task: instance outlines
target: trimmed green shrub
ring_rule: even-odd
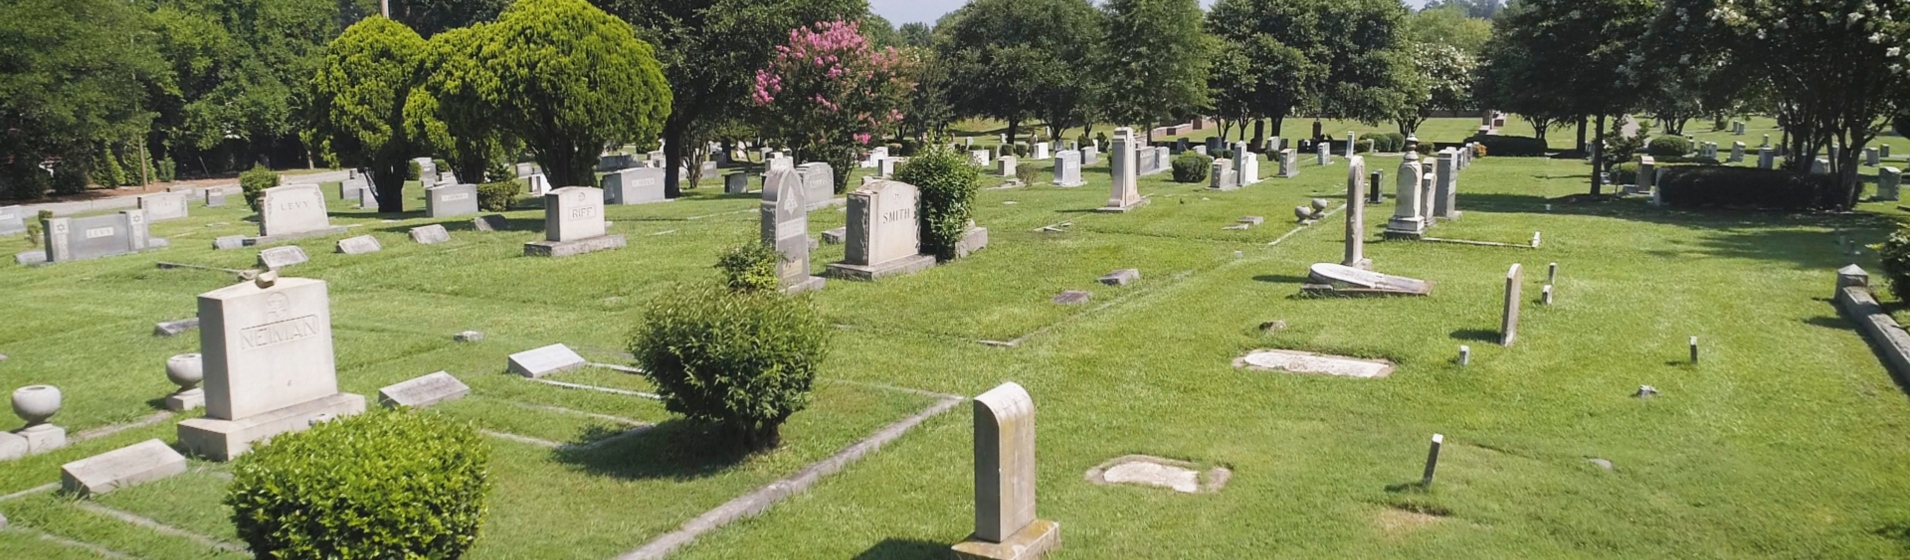
[[[1235,154],[1231,149],[1223,149],[1214,154],[1216,158],[1221,158],[1230,159],[1234,158]]]
[[[45,195],[50,186],[51,179],[36,166],[20,165],[15,166],[0,167],[0,199],[15,200],[37,199]]]
[[[782,261],[781,255],[774,249],[761,243],[749,243],[731,249],[722,255],[715,266],[722,273],[724,284],[732,291],[742,293],[754,293],[761,292],[774,293],[780,290],[779,267]]]
[[[119,161],[110,148],[103,148],[93,160],[91,180],[93,184],[108,188],[127,185],[127,176]]]
[[[523,185],[514,180],[502,180],[495,182],[482,184],[477,187],[480,209],[486,211],[501,212],[510,210],[519,196],[525,189]]]
[[[1654,156],[1682,157],[1692,153],[1693,149],[1692,143],[1685,138],[1674,136],[1660,136],[1651,138],[1646,152]]]
[[[1388,153],[1401,152],[1405,149],[1406,141],[1406,135],[1396,132],[1385,132],[1371,135],[1370,137],[1375,139],[1375,151]]]
[[[89,180],[84,166],[73,164],[63,164],[56,166],[52,178],[52,189],[55,194],[75,194],[83,192],[87,189]]]
[[[1882,245],[1879,250],[1880,263],[1884,273],[1889,282],[1889,290],[1901,301],[1910,301],[1910,229],[1899,227]]]
[[[1033,185],[1038,182],[1042,171],[1030,165],[1018,165],[1016,171],[1016,178],[1020,181],[1022,185]]]
[[[254,167],[240,175],[241,186],[247,203],[254,212],[259,211],[260,200],[265,189],[280,186],[281,177],[261,164],[256,163]]]
[[[1028,144],[1018,142],[1013,145],[1011,152],[1018,158],[1026,158],[1030,152]]]
[[[406,180],[411,181],[416,181],[420,180],[422,172],[422,168],[418,162],[414,160],[407,161],[407,171]]]
[[[439,415],[402,410],[378,410],[319,424],[304,432],[280,435],[236,460],[225,500],[239,535],[257,558],[458,558],[473,545],[488,507],[490,445],[471,426]]]
[[[920,188],[919,219],[921,252],[935,256],[940,262],[957,258],[957,245],[967,234],[979,181],[979,172],[968,164],[966,157],[954,150],[937,146],[925,149],[894,172],[894,179]]]
[[[1612,167],[1609,171],[1610,179],[1611,183],[1619,185],[1631,185],[1636,183],[1639,166],[1638,162],[1627,162]]]
[[[53,211],[47,210],[41,210],[37,212],[35,219],[31,220],[26,224],[25,235],[30,246],[37,248],[41,246],[44,229],[44,222],[54,217]]]
[[[157,181],[162,182],[173,182],[176,178],[176,163],[168,157],[157,160],[154,165],[154,176]]]
[[[439,158],[434,158],[432,161],[434,166],[434,170],[439,173],[443,173],[454,169],[447,160]],[[430,177],[430,181],[436,181],[438,177]]]
[[[1183,153],[1171,160],[1173,180],[1180,183],[1201,183],[1207,181],[1213,159],[1190,150]]]
[[[486,164],[483,178],[474,178],[492,182],[500,182],[511,181],[518,178],[517,173],[517,168],[514,162],[506,158],[492,158]]]
[[[1767,170],[1739,167],[1686,165],[1668,167],[1656,184],[1662,202],[1673,207],[1694,208],[1704,207],[1803,210],[1821,206],[1820,193],[1829,192],[1836,179],[1834,175],[1811,175],[1779,170]]]
[[[1541,157],[1546,155],[1548,147],[1546,141],[1531,137],[1494,135],[1475,135],[1467,140],[1485,146],[1492,156],[1515,157]],[[1422,143],[1423,147],[1431,143]]]
[[[807,407],[817,373],[826,355],[831,328],[808,298],[789,298],[773,292],[739,293],[713,286],[677,288],[649,303],[644,324],[633,333],[630,351],[668,409],[693,421],[716,425],[727,438],[749,450],[769,449],[780,445],[780,426],[793,414]]]

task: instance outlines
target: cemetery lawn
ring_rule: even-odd
[[[710,281],[718,252],[757,237],[756,195],[722,195],[714,180],[676,202],[607,209],[627,249],[555,260],[521,257],[521,244],[538,238],[542,212],[530,206],[507,214],[518,231],[475,232],[467,219],[426,220],[417,188],[407,216],[334,209],[334,222],[380,238],[384,251],[352,257],[331,252],[337,238],[299,241],[313,259],[284,273],[329,281],[342,388],[373,398],[383,385],[444,369],[473,387],[472,396],[430,409],[494,433],[494,506],[472,558],[607,558],[636,547],[716,505],[794,472],[936,402],[894,387],[971,397],[1007,380],[1024,384],[1037,401],[1040,516],[1061,523],[1059,558],[1910,557],[1910,398],[1829,300],[1836,267],[1854,262],[1877,272],[1874,250],[1851,256],[1837,236],[1875,245],[1906,215],[1888,203],[1843,216],[1673,211],[1630,200],[1579,203],[1588,166],[1573,159],[1484,158],[1459,176],[1462,219],[1433,228],[1436,237],[1522,244],[1542,230],[1541,249],[1376,241],[1391,206],[1396,155],[1368,159],[1386,178],[1388,202],[1367,209],[1368,253],[1379,271],[1436,282],[1432,297],[1411,299],[1296,299],[1309,264],[1341,259],[1341,214],[1309,228],[1293,224],[1292,208],[1316,197],[1342,203],[1346,161],[1319,168],[1303,153],[1301,175],[1222,193],[1152,175],[1140,184],[1152,203],[1130,214],[1094,214],[1108,197],[1107,159],[1084,169],[1085,187],[982,190],[976,208],[992,245],[966,260],[874,284],[833,280],[814,298],[839,328],[812,407],[792,418],[782,450],[744,459],[709,450],[707,437],[645,398],[540,385],[504,373],[506,354],[562,341],[596,362],[629,365],[622,349],[647,300],[668,295],[679,282]],[[172,387],[162,373],[167,356],[197,350],[196,334],[155,339],[152,323],[192,316],[195,295],[232,283],[230,273],[154,267],[160,261],[228,268],[252,267],[258,250],[211,251],[212,237],[257,231],[237,196],[231,206],[152,226],[174,245],[163,251],[34,268],[0,266],[2,386],[53,383],[67,394],[57,422],[73,433],[150,419],[152,423],[0,466],[0,497],[58,482],[58,465],[153,437],[172,443],[178,416],[151,419]],[[674,558],[941,558],[972,529],[970,413],[963,404],[759,516],[702,536]],[[86,558],[91,546],[149,558],[240,558],[222,499],[225,466],[195,461],[189,474],[84,501],[42,490],[0,499],[0,558]],[[1206,495],[1087,483],[1085,470],[1124,454],[1147,454],[1233,469],[1226,488]],[[1389,379],[1361,380],[1236,370],[1230,362],[1257,348],[1283,348],[1390,360],[1399,366]],[[1496,345],[1505,270],[1524,264],[1525,315],[1516,347]],[[558,381],[648,392],[641,377],[599,368],[556,375]],[[1431,433],[1447,436],[1436,484],[1416,490]],[[454,240],[429,247],[410,243],[407,228],[444,222]],[[652,422],[658,427],[583,451],[527,443],[585,444]],[[1560,264],[1556,305],[1536,304],[1549,262]],[[1138,267],[1143,279],[1125,288],[1099,285],[1098,275]],[[839,210],[812,213],[811,234],[844,225]],[[824,245],[811,256],[815,271],[843,256],[841,245]],[[1050,304],[1063,289],[1093,293],[1083,306]],[[181,531],[161,532],[110,514],[127,512]],[[1244,215],[1267,218],[1250,230],[1222,230]],[[1686,364],[1688,336],[1703,344],[1702,363]],[[482,330],[483,342],[459,345],[452,334]],[[1473,348],[1471,366],[1454,363],[1459,345]],[[1655,399],[1632,398],[1640,384],[1660,389]],[[1461,132],[1474,118],[1432,121]],[[1279,319],[1289,328],[1264,335],[1258,325]],[[10,254],[28,246],[9,238],[0,247]]]

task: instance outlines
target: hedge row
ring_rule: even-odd
[[[1496,157],[1542,157],[1547,155],[1548,145],[1546,141],[1531,137],[1494,135],[1476,135],[1466,140],[1470,142],[1475,142],[1486,147],[1488,155]]]
[[[1693,165],[1669,167],[1657,184],[1662,202],[1673,207],[1694,208],[1708,207],[1800,210],[1823,207],[1821,195],[1832,191],[1837,177],[1830,175],[1810,175],[1781,170],[1767,170],[1730,166]]]

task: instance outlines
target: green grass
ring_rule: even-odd
[[[707,281],[720,250],[756,237],[755,199],[698,189],[685,201],[608,210],[629,248],[552,261],[519,256],[535,231],[472,232],[467,220],[447,220],[451,244],[413,246],[403,232],[430,219],[340,210],[333,220],[379,237],[387,249],[368,256],[335,255],[330,238],[299,242],[314,259],[286,272],[330,282],[342,386],[357,394],[442,369],[472,385],[474,395],[435,410],[483,428],[561,443],[592,443],[640,422],[657,428],[580,453],[496,439],[496,502],[473,558],[605,558],[630,549],[715,505],[798,469],[930,404],[924,396],[869,387],[864,382],[972,396],[1006,380],[1025,384],[1038,401],[1040,516],[1062,523],[1060,558],[1508,557],[1910,557],[1910,402],[1863,340],[1827,301],[1836,267],[1855,262],[1876,271],[1874,251],[1852,257],[1833,243],[1840,233],[1874,245],[1907,216],[1892,203],[1867,203],[1857,215],[1698,213],[1653,208],[1638,200],[1575,204],[1556,199],[1587,190],[1581,160],[1485,158],[1460,176],[1462,219],[1433,229],[1439,237],[1521,243],[1542,230],[1542,250],[1401,242],[1368,243],[1378,270],[1437,282],[1431,298],[1322,300],[1294,298],[1310,264],[1340,259],[1340,217],[1299,230],[1291,207],[1343,193],[1344,161],[1319,169],[1303,156],[1303,175],[1222,193],[1148,176],[1140,186],[1152,203],[1126,215],[1092,214],[1107,198],[1106,163],[1086,169],[1087,187],[984,190],[976,221],[991,230],[991,247],[967,259],[876,284],[835,281],[814,297],[839,328],[814,405],[791,420],[784,450],[740,461],[707,451],[705,434],[643,398],[534,384],[502,372],[508,353],[563,341],[594,361],[616,363],[646,300],[667,296],[678,282]],[[0,267],[0,349],[3,386],[54,383],[68,394],[59,422],[75,432],[150,415],[167,392],[164,358],[196,348],[196,338],[153,339],[151,323],[192,315],[195,295],[233,282],[224,272],[154,269],[154,261],[250,267],[257,250],[212,252],[210,237],[251,227],[242,208],[195,209],[193,218],[153,226],[176,243],[165,251],[36,268]],[[957,408],[759,517],[703,536],[676,558],[940,558],[972,529],[969,413]],[[150,558],[234,556],[88,512],[51,493],[0,501],[0,512],[29,529],[0,529],[0,557],[81,558],[86,553],[39,538],[40,531]],[[222,465],[194,462],[194,473],[98,498],[101,504],[225,541]],[[1087,483],[1082,472],[1112,457],[1140,453],[1231,467],[1227,489],[1199,495]],[[1229,362],[1254,348],[1286,348],[1389,359],[1400,367],[1389,379],[1357,380],[1238,371]],[[0,495],[57,481],[59,464],[149,438],[174,439],[170,421],[0,467]],[[1547,262],[1561,264],[1556,306],[1527,302],[1518,346],[1495,345],[1505,268],[1525,264],[1525,294],[1536,301]],[[1428,491],[1396,489],[1418,479],[1430,433],[1448,436],[1437,483]],[[558,380],[648,392],[644,380],[603,368],[558,374]],[[1128,287],[1101,286],[1094,278],[1117,268],[1140,268],[1144,279]],[[1093,292],[1089,305],[1055,306],[1048,299],[1065,289]],[[814,213],[810,233],[843,225],[840,211]],[[811,257],[815,270],[843,256],[841,246],[825,245]],[[1371,238],[1394,209],[1390,201],[1368,210]],[[1704,344],[1703,364],[1684,364],[1686,336]],[[1249,214],[1268,221],[1245,232],[1220,229]],[[1473,119],[1447,119],[1426,126],[1464,131]],[[1650,401],[1628,396],[1645,383],[1664,392]],[[484,331],[480,343],[451,342],[460,330]],[[1284,319],[1289,329],[1265,336],[1256,325]],[[1367,166],[1392,174],[1398,160],[1374,157]],[[1460,344],[1473,349],[1472,366],[1453,363]],[[507,214],[523,224],[542,215],[529,208]],[[1614,462],[1611,473],[1590,465],[1593,456]],[[1015,349],[979,344],[1021,338]],[[1072,221],[1062,234],[1033,230]],[[1403,509],[1441,513],[1413,519]]]

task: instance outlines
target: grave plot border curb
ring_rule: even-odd
[[[1886,368],[1901,379],[1910,377],[1910,334],[1881,306],[1869,284],[1868,274],[1853,266],[1838,271],[1837,290],[1833,303],[1844,316],[1853,322],[1882,360]]]

